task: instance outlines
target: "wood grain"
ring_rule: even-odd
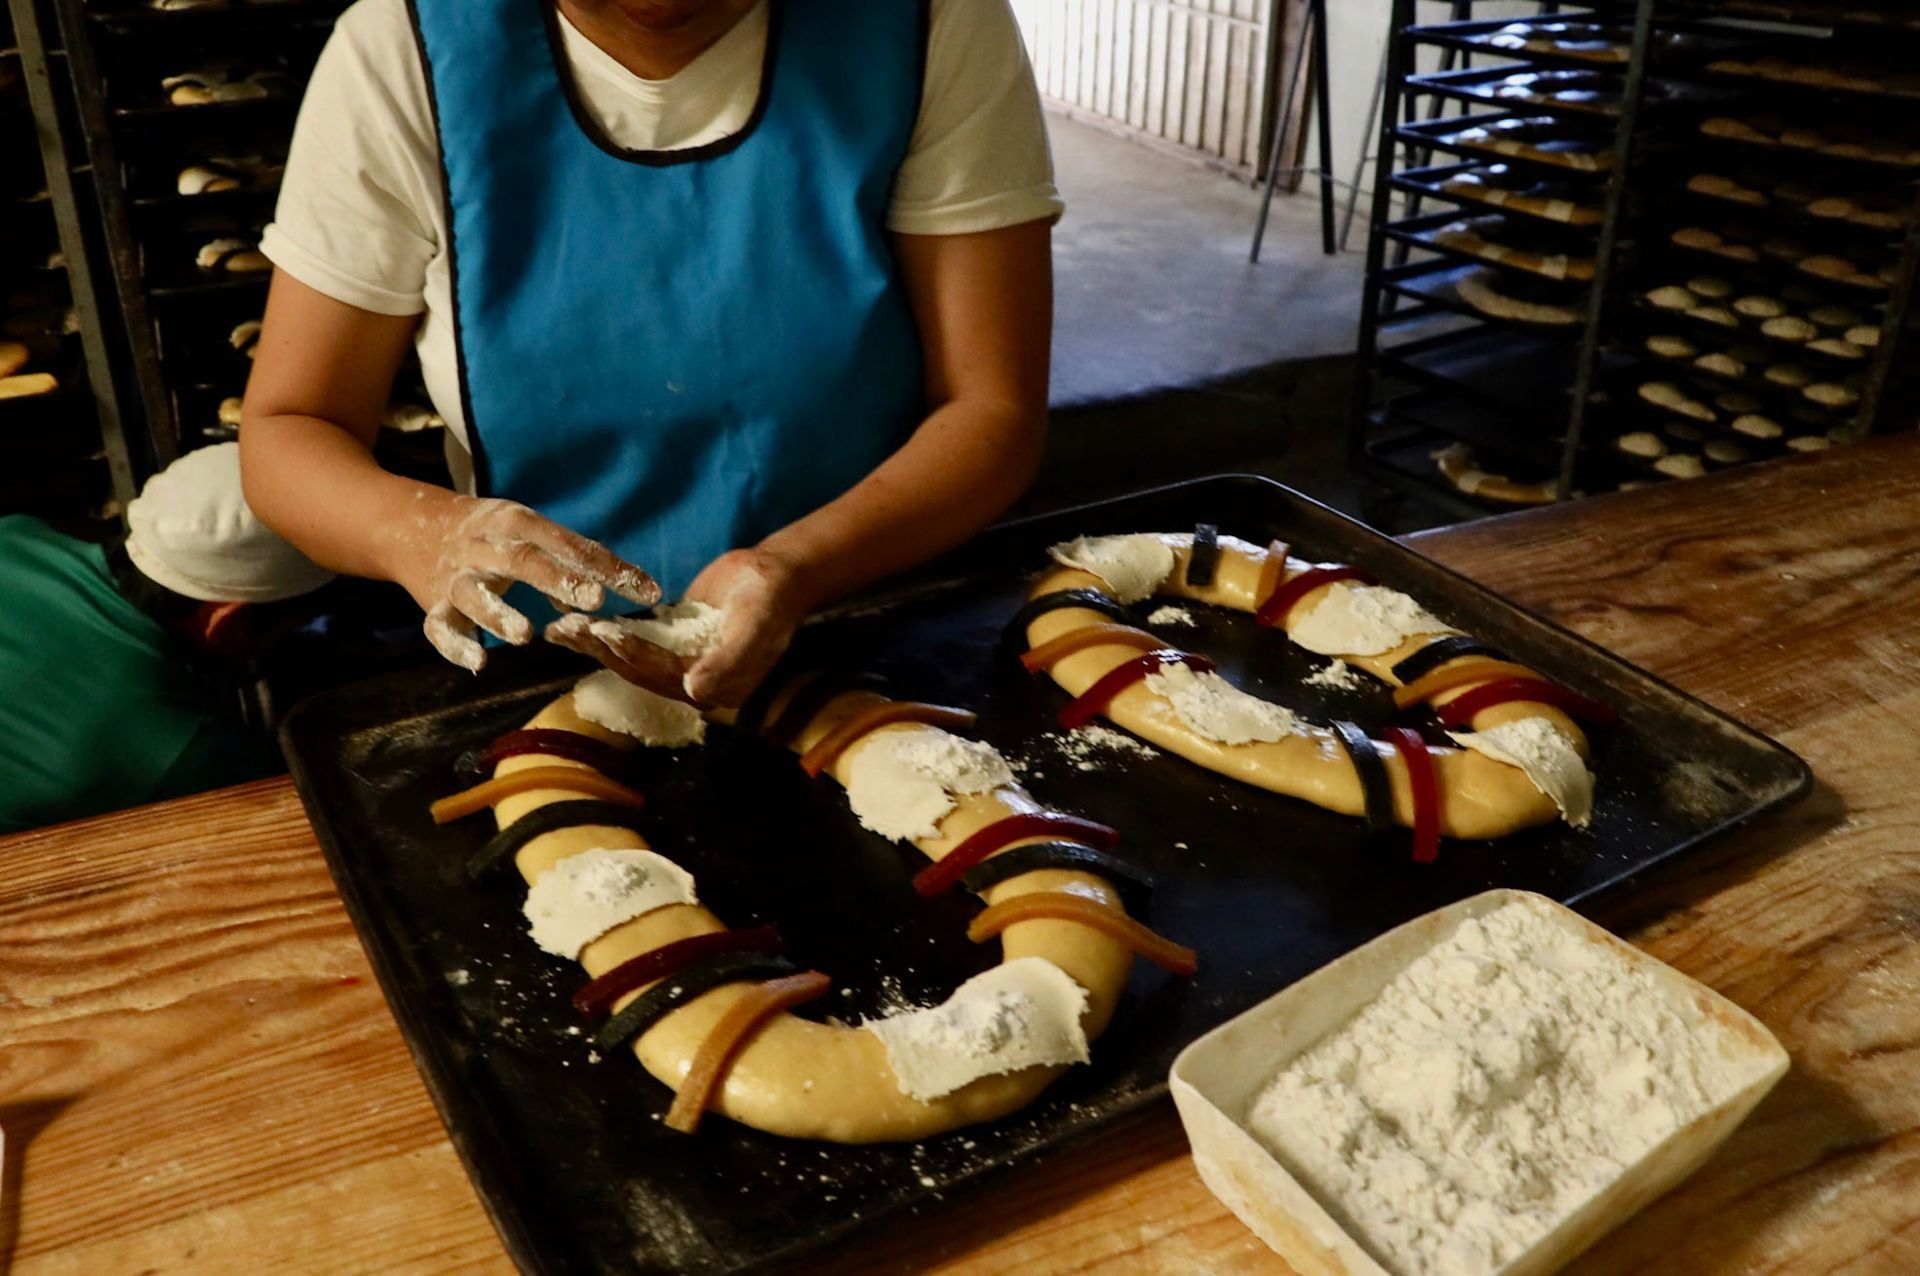
[[[1813,762],[1820,785],[1808,803],[1665,874],[1602,921],[1755,1012],[1793,1052],[1794,1070],[1710,1165],[1579,1262],[1578,1276],[1736,1272],[1789,1276],[1920,1273],[1920,695],[1920,439],[1912,437],[1422,537],[1419,547],[1781,738]],[[0,1213],[0,1267],[21,1273],[218,1272],[502,1272],[511,1270],[455,1158],[374,985],[289,784],[274,781],[0,841],[0,1125],[8,1134]],[[920,1221],[875,1233],[818,1265],[833,1273],[1285,1272],[1198,1184],[1170,1110],[996,1181]]]

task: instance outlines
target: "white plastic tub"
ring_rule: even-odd
[[[1786,1071],[1789,1057],[1774,1037],[1751,1015],[1711,990],[1541,895],[1496,889],[1417,918],[1328,965],[1193,1042],[1178,1056],[1171,1070],[1170,1085],[1201,1177],[1217,1198],[1303,1276],[1395,1276],[1350,1235],[1244,1124],[1253,1102],[1277,1071],[1368,1003],[1408,964],[1453,933],[1460,923],[1519,900],[1546,912],[1558,923],[1652,974],[1681,1014],[1702,1023],[1717,1022],[1729,1029],[1741,1052],[1734,1062],[1744,1081],[1728,1100],[1677,1131],[1584,1202],[1530,1249],[1499,1269],[1496,1276],[1538,1276],[1558,1269],[1614,1227],[1688,1176],[1727,1138]]]

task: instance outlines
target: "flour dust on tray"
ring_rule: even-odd
[[[1247,1124],[1332,1215],[1396,1276],[1486,1276],[1529,1248],[1662,1141],[1735,1095],[1751,1079],[1738,1034],[1718,1021],[1694,1022],[1651,972],[1559,923],[1541,906],[1517,901],[1469,921],[1403,969],[1360,1011],[1284,1066],[1253,1101]]]
[[[1064,761],[1076,770],[1089,772],[1107,769],[1110,764],[1126,758],[1152,758],[1161,755],[1159,750],[1129,734],[1098,724],[1091,724],[1080,728],[1040,733],[1029,745],[1026,751],[1015,763],[1016,770],[1027,773],[1051,761]]]
[[[1361,675],[1343,660],[1336,658],[1328,664],[1302,679],[1305,685],[1326,689],[1352,691],[1366,684]]]

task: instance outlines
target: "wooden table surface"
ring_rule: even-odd
[[[1582,1259],[1577,1273],[1920,1273],[1920,570],[1920,436],[1425,536],[1421,548],[1781,739],[1811,761],[1820,784],[1808,802],[1656,879],[1631,905],[1599,920],[1756,1013],[1792,1051],[1792,1072],[1709,1166]],[[0,1205],[0,1267],[21,1273],[510,1271],[510,1266],[447,1140],[365,963],[290,784],[276,780],[0,841],[0,1125],[7,1139]],[[1148,1120],[1006,1177],[923,1221],[874,1233],[831,1257],[832,1272],[1285,1272],[1198,1183],[1170,1105]]]

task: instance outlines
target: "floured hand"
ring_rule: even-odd
[[[514,583],[524,583],[542,592],[561,609],[591,611],[603,606],[608,591],[645,606],[657,601],[661,590],[651,577],[601,545],[556,524],[523,505],[500,499],[469,497],[439,490],[422,490],[419,513],[404,530],[392,575],[426,612],[424,631],[431,644],[448,660],[476,673],[486,660],[476,633],[481,629],[510,644],[525,645],[533,636],[532,622],[501,597]]]
[[[710,563],[689,587],[685,598],[718,608],[722,614],[717,639],[694,661],[684,676],[684,688],[697,704],[735,706],[743,701],[781,658],[812,603],[798,566],[777,555],[758,548],[731,551]]]
[[[692,661],[621,627],[617,623],[576,612],[559,618],[548,625],[543,635],[547,641],[588,656],[626,680],[662,696],[692,704],[692,697],[685,689],[685,676]]]

